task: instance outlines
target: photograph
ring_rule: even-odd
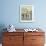
[[[23,22],[32,22],[33,18],[33,13],[32,15],[33,11],[33,6],[31,5],[20,5],[20,21]]]

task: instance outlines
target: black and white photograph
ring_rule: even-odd
[[[33,16],[34,13],[33,12],[33,6],[31,5],[20,5],[20,21],[23,22],[32,22],[34,14]]]

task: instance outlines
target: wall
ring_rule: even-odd
[[[1,14],[0,15],[0,26],[2,24],[6,26],[10,24],[12,24],[17,28],[25,28],[34,27],[38,27],[39,25],[46,28],[46,21],[45,23],[46,17],[46,8],[45,3],[46,5],[46,0],[41,0],[43,1],[39,0],[22,0],[24,1],[20,0],[0,0],[0,6],[1,4],[0,8],[1,6],[0,10]],[[19,13],[19,6],[23,4],[32,4],[34,7],[34,12],[35,20],[37,21],[30,23],[21,23],[19,19],[20,19],[19,16],[20,18]]]

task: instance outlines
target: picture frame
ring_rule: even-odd
[[[32,5],[20,5],[20,22],[34,22],[35,18],[34,20],[34,6]]]

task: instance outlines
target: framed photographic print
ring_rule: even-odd
[[[20,5],[20,22],[33,22],[34,20],[34,9],[33,5]]]

